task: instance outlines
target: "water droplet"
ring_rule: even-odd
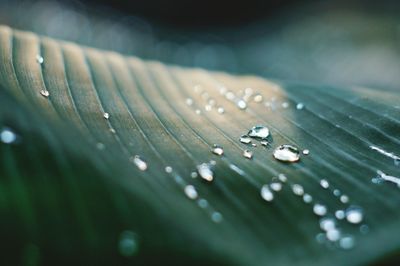
[[[300,157],[300,154],[298,149],[294,146],[287,144],[283,144],[285,145],[281,145],[275,149],[273,154],[274,158],[280,161],[287,162],[295,162],[299,161]]]
[[[250,131],[249,131],[247,135],[250,137],[260,139],[266,139],[269,135],[269,129],[267,127],[259,125],[252,127]]]
[[[36,57],[36,59],[37,63],[42,64],[44,63],[44,59],[41,55],[37,54]]]
[[[282,182],[285,183],[287,181],[287,177],[283,174],[282,173],[278,175],[278,179]]]
[[[313,206],[313,211],[316,215],[320,216],[324,216],[327,212],[327,207],[324,205],[318,203]]]
[[[216,102],[214,99],[209,99],[208,104],[211,106],[215,106]]]
[[[252,159],[253,155],[253,152],[249,150],[244,150],[243,152],[243,156],[248,159]]]
[[[201,114],[201,110],[197,109],[196,108],[195,112],[198,116],[199,115]]]
[[[205,110],[207,111],[211,111],[212,110],[212,106],[208,104],[206,105],[205,106]]]
[[[120,253],[124,256],[129,257],[135,255],[138,251],[138,241],[137,236],[134,232],[130,231],[125,231],[121,233],[119,242],[118,247]]]
[[[171,166],[166,166],[165,168],[165,172],[168,173],[172,173],[172,169],[173,170]]]
[[[203,163],[199,165],[198,164],[197,169],[199,174],[201,178],[209,182],[211,182],[212,181],[214,177],[213,178],[213,173],[210,167],[207,163]]]
[[[297,103],[296,108],[298,110],[302,110],[304,108],[304,104],[302,103]]]
[[[199,207],[203,208],[207,208],[208,206],[208,201],[205,199],[199,199],[197,203],[198,203]]]
[[[329,188],[329,182],[325,179],[321,179],[320,182],[321,187],[325,189]]]
[[[268,185],[263,185],[261,189],[261,197],[265,200],[270,202],[271,201],[274,199],[274,195],[273,194],[269,188]]]
[[[215,160],[211,160],[209,161],[210,165],[216,166],[214,165],[216,165],[216,161]]]
[[[250,95],[253,94],[253,89],[250,87],[248,87],[244,89],[244,91],[246,95]]]
[[[233,92],[229,91],[225,94],[225,96],[228,100],[233,101],[235,98],[235,94]]]
[[[304,194],[303,197],[303,201],[306,203],[311,203],[313,199],[311,195],[307,194]]]
[[[337,210],[335,213],[335,217],[340,220],[344,219],[345,217],[345,212],[342,210]]]
[[[323,244],[325,242],[326,238],[325,234],[321,233],[320,233],[315,236],[317,237],[315,237],[317,242],[321,244]]]
[[[192,172],[191,175],[192,178],[197,178],[198,176],[197,172]]]
[[[9,128],[3,128],[0,134],[0,138],[1,142],[5,143],[6,144],[10,144],[14,143],[17,139],[17,135]]]
[[[102,143],[98,142],[96,145],[97,149],[102,150],[106,149],[105,148],[105,145]]]
[[[212,221],[216,223],[220,223],[221,222],[223,217],[222,218],[222,214],[218,212],[213,212],[211,216]]]
[[[241,140],[239,141],[245,144],[247,144],[251,143],[251,138],[246,135],[242,135],[239,140]]]
[[[360,231],[362,234],[366,234],[369,233],[370,229],[369,231],[369,226],[365,224],[364,224],[360,226]]]
[[[110,132],[113,134],[116,134],[116,130],[114,128],[110,128]]]
[[[326,237],[329,241],[334,242],[338,241],[340,239],[341,233],[338,229],[334,228],[326,232]]]
[[[307,149],[305,149],[301,152],[305,155],[309,155],[310,151]]]
[[[193,100],[191,98],[187,98],[186,100],[186,104],[189,106],[191,106],[193,104]]]
[[[184,189],[184,191],[187,197],[191,199],[196,199],[198,196],[198,194],[194,186],[192,185],[187,185]]]
[[[103,115],[104,118],[108,120],[110,116],[109,113],[105,112]]]
[[[217,111],[219,114],[223,114],[225,111],[223,107],[218,107]]]
[[[143,171],[147,170],[147,166],[148,167],[146,162],[137,155],[135,155],[132,159],[131,157],[132,162],[137,166],[139,170]]]
[[[212,153],[213,153],[220,156],[223,155],[224,151],[222,147],[216,144],[214,144],[212,149]]]
[[[343,203],[348,203],[349,201],[349,197],[347,195],[343,195],[340,197],[340,201]]]
[[[287,102],[283,102],[282,105],[283,108],[288,108],[289,107],[289,103]]]
[[[358,224],[362,222],[363,220],[363,212],[362,208],[355,206],[350,206],[346,211],[346,220],[350,223],[354,224]]]
[[[333,191],[334,196],[338,196],[337,197],[341,195],[341,194],[340,190],[336,189]]]
[[[282,183],[278,182],[272,182],[270,185],[271,189],[274,191],[280,191],[282,188]]]
[[[267,147],[269,144],[269,142],[265,140],[261,140],[263,141],[260,141],[260,144],[263,146]]]
[[[292,190],[295,195],[299,196],[303,196],[304,192],[304,190],[302,186],[298,184],[294,184],[293,186],[292,184]]]
[[[320,228],[325,231],[328,231],[334,229],[336,226],[335,220],[332,218],[322,218],[320,221]]]
[[[341,238],[339,242],[339,245],[341,248],[346,250],[351,249],[354,247],[355,243],[354,238],[351,236],[345,236]]]
[[[238,108],[242,110],[246,109],[247,107],[247,103],[243,100],[239,100],[237,103]]]
[[[253,99],[255,103],[256,102],[259,103],[263,101],[263,98],[261,94],[256,94]]]
[[[40,91],[40,93],[42,96],[47,98],[48,96],[49,98],[49,91],[48,91],[45,89],[44,89]]]

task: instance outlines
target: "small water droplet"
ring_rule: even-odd
[[[209,182],[211,182],[213,179],[214,178],[213,173],[209,165],[210,164],[204,163],[201,164],[196,167],[201,178]]]
[[[235,94],[233,92],[229,91],[225,94],[225,96],[228,100],[233,101],[235,98]]]
[[[215,106],[216,102],[214,99],[209,99],[208,104],[211,106]]]
[[[334,242],[338,241],[340,238],[341,234],[340,230],[339,230],[335,228],[332,229],[326,232],[326,237],[329,241]]]
[[[283,102],[282,105],[283,108],[288,108],[289,107],[289,103],[287,102]]]
[[[334,229],[336,226],[335,220],[332,218],[328,218],[328,217],[326,218],[322,218],[320,221],[320,228],[325,231],[328,231]]]
[[[351,236],[345,236],[341,238],[339,242],[339,246],[343,249],[348,250],[353,248],[355,244],[354,238]]]
[[[315,237],[317,242],[321,244],[323,244],[325,242],[326,238],[325,234],[324,233],[320,233],[315,236],[317,237]]]
[[[307,149],[305,149],[301,152],[305,155],[309,155],[310,151]]]
[[[222,214],[218,212],[213,212],[211,216],[212,221],[216,223],[220,223],[221,222],[223,217],[222,218]]]
[[[333,191],[334,196],[335,196],[339,197],[341,194],[340,190],[336,189]]]
[[[222,147],[216,144],[214,144],[212,149],[212,153],[213,153],[220,156],[223,155],[224,151]]]
[[[208,201],[205,199],[199,199],[197,203],[198,203],[199,207],[203,208],[203,209],[208,207]]]
[[[302,186],[298,184],[293,184],[292,186],[292,190],[295,195],[299,196],[303,196],[304,192],[304,190]]]
[[[294,146],[287,144],[283,144],[285,145],[281,145],[275,149],[273,154],[274,158],[280,161],[285,162],[295,162],[299,161],[300,157],[300,154],[298,149]]]
[[[199,115],[201,114],[201,110],[197,109],[196,108],[195,112],[198,116]]]
[[[243,100],[239,100],[237,103],[237,107],[242,110],[246,109],[247,107],[247,103]]]
[[[247,144],[251,143],[251,139],[250,137],[246,135],[242,135],[239,140],[241,140],[239,141],[245,144]]]
[[[324,205],[317,203],[313,206],[313,211],[316,215],[320,216],[324,216],[327,212],[327,207]]]
[[[113,134],[116,134],[116,130],[114,128],[110,128],[110,132]]]
[[[223,107],[218,107],[217,112],[220,114],[224,114],[225,111]]]
[[[125,231],[121,233],[118,246],[119,251],[121,255],[128,257],[135,255],[138,251],[138,241],[137,236],[134,232],[130,231]]]
[[[212,106],[208,104],[206,105],[205,106],[205,110],[209,112],[210,111],[212,110]]]
[[[345,212],[342,210],[337,210],[335,213],[335,217],[340,220],[344,219],[345,217]]]
[[[165,168],[165,172],[168,173],[172,173],[173,170],[171,166],[166,166]]]
[[[146,162],[137,155],[135,155],[135,156],[131,158],[131,161],[137,166],[139,170],[143,171],[147,170],[147,166],[148,167]]]
[[[297,103],[296,108],[298,110],[302,110],[304,108],[304,104],[302,103]]]
[[[270,202],[271,201],[274,199],[274,196],[272,192],[269,188],[268,185],[263,185],[261,189],[261,197],[265,200]]]
[[[250,87],[248,87],[244,89],[244,91],[246,95],[250,95],[253,94],[253,89]]]
[[[266,139],[269,135],[269,129],[267,127],[259,125],[252,127],[249,131],[247,135],[252,138],[262,139]]]
[[[260,144],[263,146],[267,147],[269,144],[269,142],[265,140],[261,140],[263,141],[260,141]]]
[[[198,176],[197,172],[193,172],[190,174],[192,178],[197,178]]]
[[[304,194],[303,197],[303,201],[306,203],[311,203],[313,199],[311,195],[307,194]]]
[[[244,150],[243,152],[243,156],[248,159],[252,159],[253,155],[253,152],[249,150]]]
[[[17,139],[17,135],[9,128],[3,128],[0,134],[0,138],[1,142],[5,143],[6,144],[10,144],[14,143]]]
[[[97,149],[102,150],[106,149],[105,148],[105,145],[103,143],[99,142],[96,144]]]
[[[216,161],[215,160],[211,160],[210,159],[209,164],[215,166],[216,165]]]
[[[48,96],[49,98],[49,91],[45,89],[44,89],[40,91],[40,93],[42,96],[47,98]]]
[[[192,185],[187,185],[184,189],[184,191],[187,197],[191,199],[196,199],[198,196],[198,194],[194,186]]]
[[[270,185],[271,189],[274,191],[281,191],[282,187],[282,183],[278,182],[272,182]]]
[[[343,203],[348,203],[349,201],[349,197],[347,195],[343,195],[340,197],[340,201]]]
[[[193,104],[193,100],[191,98],[187,98],[186,100],[186,104],[189,106],[191,106]]]
[[[44,59],[41,55],[37,54],[36,57],[36,59],[37,63],[42,64],[44,63]]]
[[[366,234],[369,233],[370,230],[368,225],[364,224],[360,226],[360,231],[362,234]]]
[[[278,179],[282,182],[285,183],[287,181],[287,177],[283,174],[282,173],[278,175]]]
[[[105,112],[103,115],[104,118],[108,120],[110,117],[109,113]]]
[[[361,208],[357,206],[350,206],[346,211],[346,220],[350,223],[354,224],[358,224],[362,222],[363,220],[363,212],[362,208]]]
[[[263,98],[261,94],[256,94],[253,99],[255,103],[256,102],[259,103],[263,101]]]
[[[325,189],[329,188],[329,182],[325,179],[321,179],[320,182],[321,187]]]

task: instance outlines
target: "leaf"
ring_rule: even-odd
[[[292,265],[356,265],[381,262],[391,254],[396,260],[400,245],[398,221],[400,197],[399,188],[388,182],[378,185],[371,182],[379,170],[390,176],[398,177],[400,172],[392,157],[399,154],[399,92],[361,88],[340,88],[275,82],[252,76],[233,76],[225,73],[177,67],[75,45],[1,27],[0,32],[0,111],[0,121],[3,132],[7,127],[18,135],[15,143],[0,145],[1,167],[0,191],[1,233],[3,244],[2,265],[33,264],[69,265],[74,264],[158,264],[185,265],[189,264]],[[358,225],[335,219],[343,235],[354,237],[355,247],[345,251],[335,243],[319,243],[315,237],[321,233],[319,217],[313,213],[313,203],[326,204],[329,216],[351,205],[361,206],[364,214],[362,234]],[[269,147],[244,145],[238,141],[253,125],[267,125],[274,139]],[[291,144],[310,151],[309,155],[302,155],[300,162],[290,164],[279,162],[272,157],[273,149],[282,144]],[[227,94],[240,95],[246,87],[261,94],[264,100],[260,103],[249,100],[246,110],[240,110]],[[271,183],[281,173],[288,178],[280,192],[274,192],[274,200],[268,203],[259,195],[263,185]],[[191,177],[197,166],[215,160],[213,182]],[[291,191],[293,184],[299,184],[314,199],[310,205]],[[214,143],[223,146],[224,156],[210,153]],[[136,155],[148,164],[143,172],[134,164]],[[349,197],[349,203],[342,203],[334,193],[335,189]],[[245,149],[253,150],[254,158],[246,159],[242,154]],[[190,184],[197,191],[189,197],[184,192]],[[330,183],[326,190],[319,184],[323,178]],[[224,107],[224,114],[218,113],[218,107]],[[44,59],[41,65],[37,59],[38,54]],[[170,173],[164,169],[172,166]],[[42,90],[50,94],[44,97]]]

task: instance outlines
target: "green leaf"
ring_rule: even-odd
[[[399,210],[400,189],[390,181],[375,185],[371,180],[379,170],[390,176],[399,177],[398,161],[393,160],[399,153],[400,112],[398,92],[363,88],[341,88],[275,82],[252,76],[234,76],[224,73],[182,68],[79,46],[0,27],[0,128],[10,130],[18,135],[14,143],[0,143],[0,233],[2,241],[2,265],[26,265],[45,264],[56,265],[87,264],[96,265],[144,264],[199,265],[211,264],[268,265],[356,265],[381,262],[391,255],[396,259],[400,246]],[[336,218],[342,237],[351,236],[355,244],[351,250],[345,250],[336,242],[321,242],[320,218],[312,212],[315,203],[326,205],[330,217],[352,205],[361,206],[364,216],[362,223],[356,225]],[[291,144],[310,151],[309,155],[302,155],[298,163],[283,163],[273,158],[273,150],[281,144]],[[238,141],[251,127],[262,124],[268,127],[272,136],[269,146],[265,147],[255,140],[256,148]],[[280,173],[288,177],[272,201],[265,201],[260,194],[263,186],[277,180]],[[199,164],[215,161],[213,168],[214,180],[210,182],[192,176]],[[230,92],[238,98],[246,87],[254,91],[243,111],[229,98]],[[291,190],[294,184],[301,185],[306,193],[312,196],[312,203],[306,203]],[[218,156],[211,152],[214,143],[223,146],[224,156]],[[135,163],[135,155],[147,163],[140,170]],[[252,160],[242,156],[245,149],[253,150]],[[342,203],[335,192],[349,197],[349,202]],[[262,103],[253,101],[254,92],[263,96]],[[326,190],[319,184],[323,178],[330,183]],[[38,63],[38,55],[43,57],[43,64]]]

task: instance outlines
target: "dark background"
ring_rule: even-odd
[[[195,1],[173,0],[167,1],[157,0],[135,1],[122,0],[40,1],[26,1],[0,0],[0,23],[16,28],[103,49],[112,50],[126,54],[186,66],[228,71],[237,74],[253,74],[275,79],[309,83],[353,86],[365,86],[396,90],[400,88],[400,1],[341,1],[277,1],[258,0],[236,1],[218,0]]]

